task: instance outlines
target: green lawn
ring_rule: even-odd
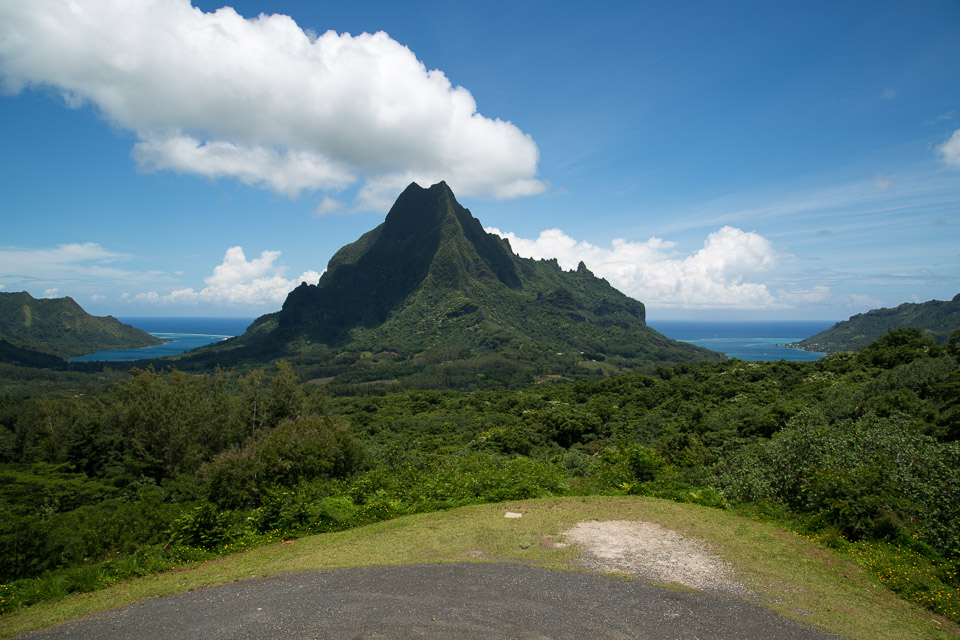
[[[186,568],[126,582],[111,588],[45,603],[0,618],[0,635],[9,636],[141,600],[247,578],[289,572],[378,565],[453,562],[513,562],[558,569],[577,569],[579,551],[574,547],[555,548],[551,543],[561,532],[584,520],[634,520],[651,522],[701,540],[732,564],[739,580],[754,592],[758,603],[782,615],[845,638],[896,639],[958,637],[960,627],[899,598],[875,582],[869,574],[825,548],[775,526],[716,509],[639,497],[591,497],[542,499],[465,507],[450,511],[409,516],[343,532],[324,534],[265,546]],[[503,518],[505,511],[524,513],[520,519]]]

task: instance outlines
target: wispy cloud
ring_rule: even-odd
[[[289,16],[264,14],[247,20],[228,6],[207,14],[184,0],[73,0],[35,0],[0,3],[0,79],[8,93],[31,87],[54,87],[71,108],[91,103],[112,123],[137,135],[132,157],[144,171],[169,170],[214,178],[229,177],[294,197],[304,190],[338,190],[355,185],[360,186],[354,208],[388,207],[397,190],[413,180],[428,184],[444,179],[462,196],[510,198],[542,192],[546,186],[536,177],[540,153],[532,138],[510,122],[482,116],[469,90],[452,84],[441,70],[428,70],[412,51],[383,32],[353,36],[330,31],[318,36],[301,28]]]
[[[956,115],[955,111],[951,110],[941,114],[925,122],[926,125],[935,124],[939,122],[948,121],[954,119]]]
[[[157,274],[121,269],[114,264],[132,259],[130,255],[107,249],[95,242],[62,244],[52,248],[0,247],[0,279],[5,287],[16,290],[70,289],[72,284],[85,286],[134,282],[157,281]]]
[[[805,233],[808,226],[831,228],[838,218],[848,222],[861,220],[875,227],[891,224],[900,224],[919,215],[952,214],[960,203],[960,183],[947,171],[888,175],[875,173],[873,179],[810,190],[785,190],[733,194],[672,212],[669,221],[658,226],[658,232],[667,234],[694,229],[715,228],[726,224],[738,226],[748,224],[755,226],[780,220],[789,220],[791,228]]]

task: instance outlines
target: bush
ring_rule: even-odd
[[[170,542],[174,545],[212,550],[226,542],[240,533],[231,521],[230,514],[218,510],[216,506],[209,502],[205,502],[200,505],[192,508],[175,520],[171,528],[170,537]]]
[[[224,509],[259,506],[267,492],[275,486],[290,488],[301,482],[321,478],[344,477],[358,468],[363,458],[362,448],[348,432],[332,426],[320,418],[301,418],[283,423],[272,429],[260,431],[245,442],[243,448],[231,450],[220,454],[201,470],[201,474],[209,481],[209,498]]]
[[[714,467],[715,481],[729,497],[741,502],[758,502],[766,500],[782,505],[794,513],[817,516],[853,539],[909,537],[913,535],[948,556],[960,556],[960,495],[944,488],[960,485],[960,444],[942,443],[911,428],[904,420],[868,415],[827,427],[820,414],[805,410],[786,429],[770,440],[743,449]]]

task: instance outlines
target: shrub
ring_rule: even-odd
[[[220,454],[201,470],[201,474],[209,481],[210,499],[225,508],[258,506],[267,492],[274,486],[291,488],[302,481],[319,478],[344,477],[358,468],[363,458],[362,448],[348,432],[329,425],[327,421],[317,418],[301,418],[285,422],[270,430],[263,430],[247,439],[242,449],[234,449]]]

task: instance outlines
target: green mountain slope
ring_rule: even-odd
[[[39,368],[49,368],[58,366],[63,364],[63,359],[49,354],[16,346],[4,339],[0,339],[0,362],[4,363],[34,367]]]
[[[125,324],[110,316],[103,317],[93,316],[84,311],[72,298],[36,299],[26,292],[0,293],[0,337],[14,347],[56,356],[60,358],[68,358],[105,349],[133,348],[158,344],[160,340],[141,330]]]
[[[910,327],[920,328],[925,336],[932,339],[939,344],[946,344],[952,332],[960,329],[960,293],[950,301],[931,300],[923,303],[905,303],[893,308],[882,308],[855,315],[845,321],[839,322],[830,328],[802,341],[789,345],[812,351],[831,353],[860,349],[894,329]]]
[[[311,375],[336,378],[341,383],[431,377],[427,386],[464,386],[492,375],[527,383],[536,376],[584,374],[601,370],[612,372],[661,363],[722,359],[720,354],[669,339],[646,326],[644,306],[593,275],[582,263],[576,271],[563,271],[555,261],[524,260],[513,253],[507,241],[485,232],[479,221],[457,202],[449,187],[443,182],[426,189],[412,183],[400,196],[381,225],[337,252],[317,285],[303,284],[289,294],[280,312],[259,318],[244,335],[193,354],[182,362],[231,364],[284,357],[295,364],[312,366]]]

